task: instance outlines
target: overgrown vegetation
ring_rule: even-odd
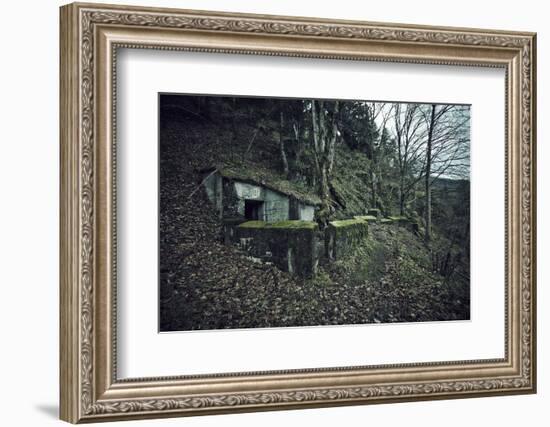
[[[469,108],[461,106],[450,106],[363,102],[162,95],[160,108],[160,236],[161,330],[264,327],[469,319]],[[368,236],[347,256],[334,262],[322,261],[316,276],[310,279],[298,279],[268,264],[254,261],[238,248],[223,245],[221,237],[222,222],[201,189],[201,170],[214,167],[223,170],[225,175],[243,177],[317,204],[316,222],[286,221],[267,225],[271,227],[311,227],[323,230],[331,222],[337,226],[356,221],[368,221]],[[263,222],[247,222],[242,227],[266,227]],[[400,226],[404,220],[418,225],[416,230]],[[378,209],[382,218],[368,213]]]

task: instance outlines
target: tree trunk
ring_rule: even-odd
[[[334,212],[334,208],[331,200],[330,191],[330,182],[334,163],[336,140],[338,132],[337,125],[337,116],[339,112],[339,102],[335,102],[334,109],[332,116],[325,108],[324,101],[312,101],[312,116],[313,130],[314,156],[316,168],[316,173],[319,183],[319,195],[321,200],[321,204],[320,208],[317,212],[317,220],[321,228],[327,227],[330,218]]]
[[[292,124],[292,128],[294,135],[295,157],[296,164],[300,164],[302,151],[303,149],[301,141],[302,137],[301,136],[300,123],[295,119],[294,118]],[[305,136],[303,139],[305,140]]]
[[[425,184],[425,241],[430,243],[431,237],[431,189],[431,184],[430,180],[431,172],[432,150],[433,133],[435,122],[435,114],[436,106],[434,103],[431,107],[431,114],[428,132],[426,159]]]
[[[406,196],[404,186],[405,186],[404,181],[404,176],[402,172],[400,177],[399,196],[399,214],[400,216],[404,216],[405,206],[405,200]]]
[[[284,115],[282,110],[280,113],[280,118],[279,139],[279,143],[282,163],[283,165],[283,170],[286,177],[288,178],[289,173],[289,169],[288,162],[285,150],[284,141],[284,135],[283,131],[284,127]]]
[[[370,170],[371,180],[371,200],[372,208],[377,208],[377,204],[376,183],[376,174],[374,170],[374,166],[371,166],[371,172]]]

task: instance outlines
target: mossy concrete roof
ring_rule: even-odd
[[[331,221],[330,224],[331,225],[335,227],[343,227],[360,224],[364,224],[368,223],[365,220],[361,219],[347,219],[343,220]]]
[[[286,179],[286,177],[265,169],[256,167],[247,163],[245,164],[219,165],[207,169],[202,172],[212,172],[217,171],[222,177],[264,187],[276,192],[295,198],[305,204],[316,206],[321,205],[321,200],[314,191],[304,185],[294,181]]]
[[[261,228],[272,229],[276,228],[285,229],[309,229],[313,230],[317,227],[317,223],[313,221],[291,220],[286,221],[273,222],[259,221],[248,221],[241,224],[237,227],[244,228]]]
[[[367,221],[376,221],[379,219],[375,216],[371,215],[360,215],[358,216],[354,216],[354,219],[362,220]]]

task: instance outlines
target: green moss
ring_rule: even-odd
[[[405,216],[390,216],[389,219],[391,219],[393,221],[405,221],[409,219]]]
[[[356,150],[352,150],[345,144],[337,144],[333,174],[331,182],[334,192],[339,196],[339,200],[344,203],[343,209],[338,209],[341,214],[341,219],[355,215],[361,215],[365,213],[365,207],[369,205],[370,192],[366,187],[366,183],[370,174],[371,162],[365,154]]]
[[[248,221],[243,223],[238,226],[240,228],[265,228],[265,227],[267,223],[264,221]]]
[[[317,223],[313,221],[293,220],[286,221],[282,221],[278,222],[268,223],[267,228],[293,228],[310,229],[314,229],[317,227]]]
[[[330,224],[335,227],[344,227],[352,225],[361,224],[365,224],[365,222],[367,222],[362,219],[347,219],[345,220],[331,221]]]
[[[284,229],[309,229],[313,230],[317,227],[317,223],[313,221],[290,220],[286,221],[273,222],[257,221],[248,221],[239,225],[238,227],[243,228],[264,228],[271,229],[275,228]]]
[[[271,190],[287,195],[292,196],[302,202],[313,205],[320,205],[320,200],[314,190],[298,182],[290,181],[284,176],[274,171],[256,164],[256,162],[235,162],[216,166],[218,170],[223,177],[262,186]]]
[[[363,215],[359,216],[354,216],[354,219],[366,221],[377,221],[378,218],[376,216],[368,215]]]

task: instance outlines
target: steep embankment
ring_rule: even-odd
[[[200,184],[201,177],[198,171],[226,157],[225,135],[222,129],[213,132],[211,127],[202,127],[193,123],[179,124],[176,120],[161,123],[160,174],[160,258],[161,330],[204,329],[258,325],[269,325],[284,317],[285,305],[277,302],[278,294],[284,295],[297,286],[291,278],[272,266],[251,263],[247,256],[234,248],[225,246],[220,241],[221,225]]]

